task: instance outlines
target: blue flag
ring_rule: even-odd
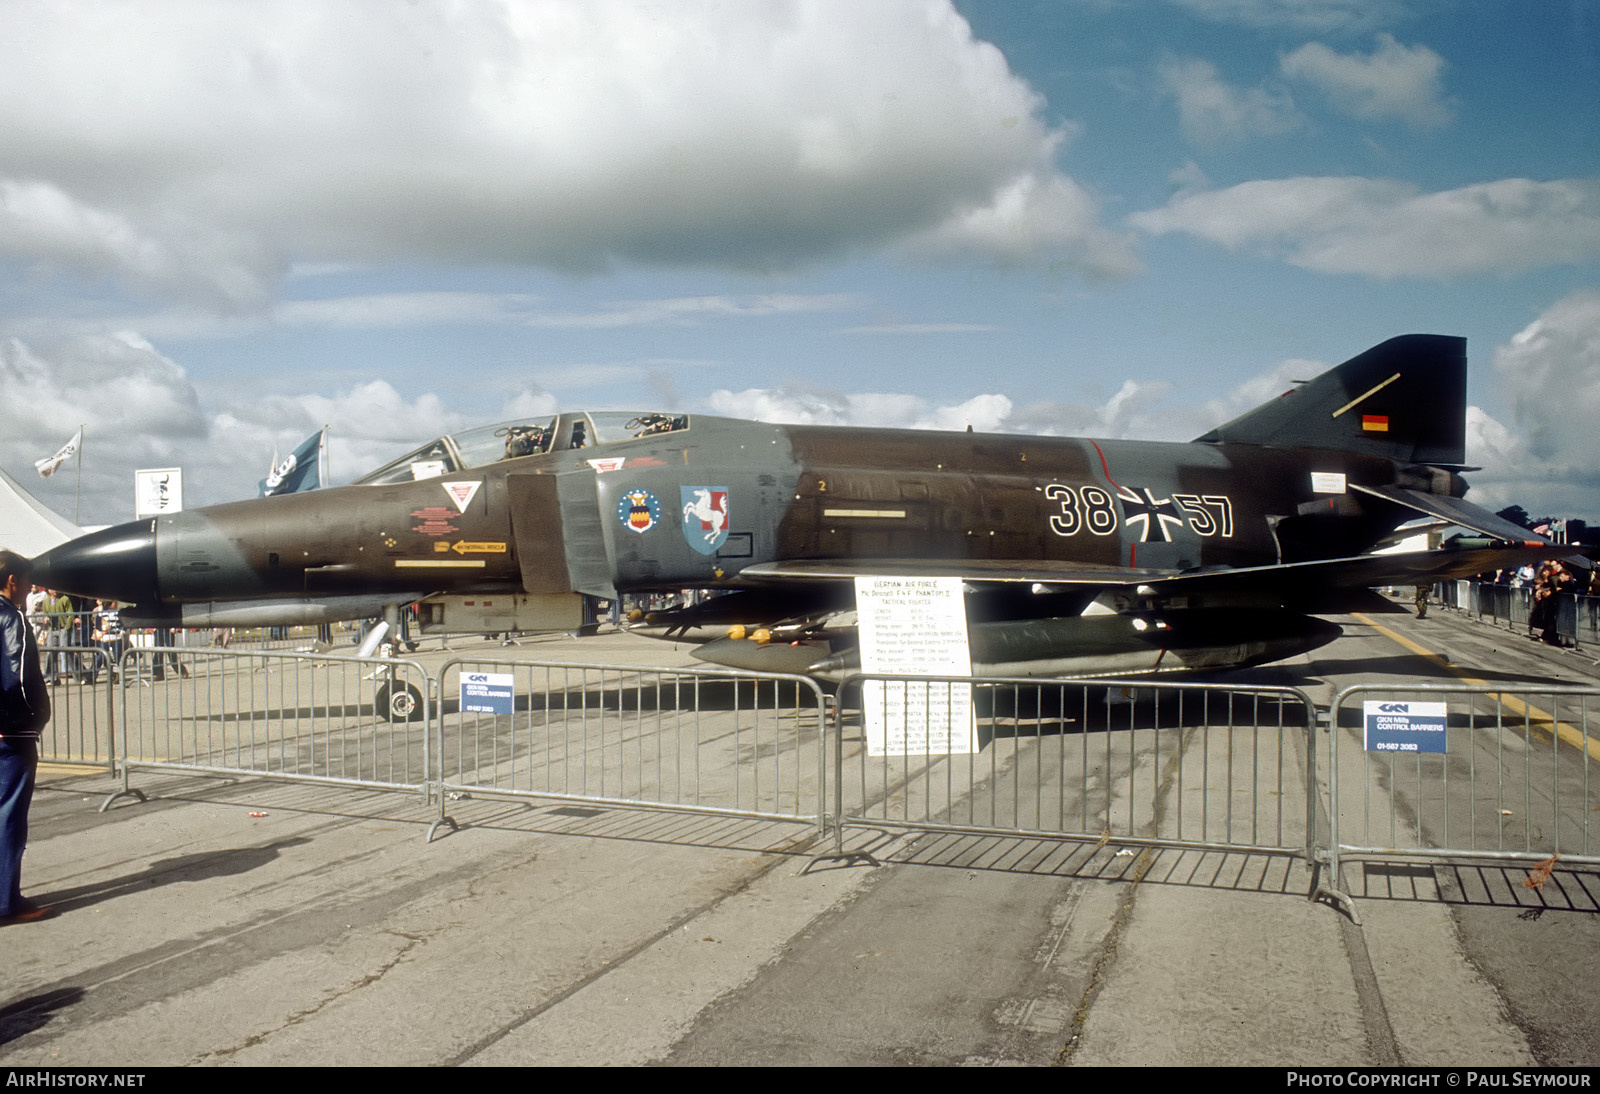
[[[266,478],[258,483],[259,496],[264,497],[308,491],[318,488],[321,484],[321,457],[327,429],[325,428],[308,438],[286,458],[275,466]]]

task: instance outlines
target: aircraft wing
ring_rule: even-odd
[[[908,559],[835,559],[782,561],[758,564],[743,568],[740,576],[766,583],[793,581],[851,581],[858,576],[959,577],[972,582],[1008,582],[1092,586],[1096,587],[1134,585],[1179,575],[1181,571],[1170,569],[1134,569],[1110,566],[1098,567],[1077,563],[1068,566],[1054,567],[1040,560]]]
[[[1574,554],[1574,547],[1522,539],[1485,541],[1481,545],[1444,547],[1435,550],[1186,572],[1167,569],[1085,568],[1082,564],[1054,567],[1039,560],[799,560],[757,564],[742,571],[743,576],[766,583],[851,581],[858,576],[955,576],[974,584],[1009,582],[1112,589],[1147,586],[1154,597],[1211,596],[1302,604],[1315,612],[1319,592],[1369,589],[1375,586],[1427,584]]]

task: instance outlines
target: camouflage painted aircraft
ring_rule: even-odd
[[[1392,339],[1187,444],[770,424],[678,413],[567,413],[439,437],[344,487],[217,505],[118,526],[74,540],[40,557],[39,583],[136,604],[123,619],[172,626],[313,622],[376,615],[382,608],[419,600],[425,632],[571,630],[581,621],[580,596],[716,591],[700,604],[634,618],[639,631],[700,643],[697,656],[728,666],[838,677],[857,666],[854,578],[864,575],[960,577],[964,584],[975,673],[1076,676],[1226,668],[1258,664],[1318,647],[1340,632],[1317,614],[1390,607],[1371,586],[1433,582],[1569,552],[1464,501],[1465,340],[1414,334]],[[1398,555],[1368,554],[1400,525],[1421,515],[1470,530],[1441,549]]]

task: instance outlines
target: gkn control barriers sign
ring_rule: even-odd
[[[1446,749],[1446,704],[1442,702],[1405,702],[1380,700],[1363,702],[1366,751],[1397,753],[1444,753]]]
[[[513,712],[514,697],[513,674],[471,672],[460,675],[460,710],[465,713],[509,714]]]

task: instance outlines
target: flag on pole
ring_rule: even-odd
[[[41,476],[48,478],[58,469],[60,465],[77,453],[81,445],[83,431],[81,427],[73,437],[52,456],[35,462],[35,466]]]
[[[318,488],[322,483],[321,465],[327,427],[308,438],[280,463],[276,463],[267,477],[258,483],[260,497],[265,497],[307,491]]]

